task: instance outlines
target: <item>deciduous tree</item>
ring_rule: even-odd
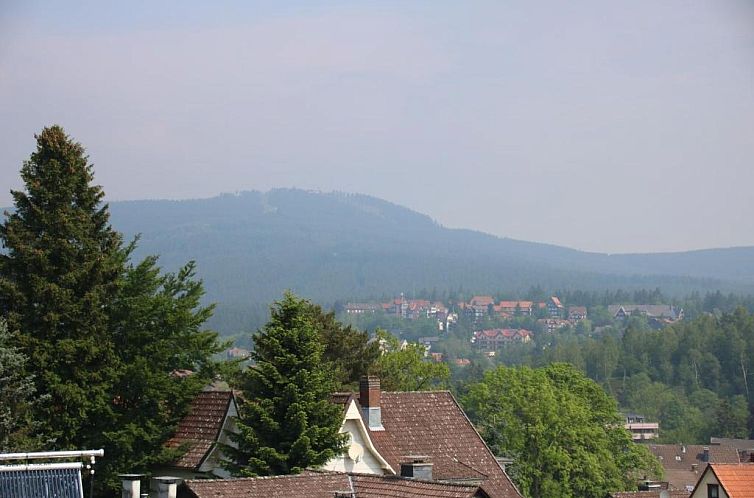
[[[655,459],[642,447],[633,443],[629,434],[622,426],[615,401],[604,392],[602,388],[569,365],[554,364],[542,369],[500,367],[486,373],[483,381],[471,387],[464,399],[465,407],[496,454],[508,455],[516,460],[510,475],[526,497],[537,498],[605,497],[609,492],[633,488],[637,478],[661,472]]]

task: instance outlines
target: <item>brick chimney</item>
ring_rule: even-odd
[[[404,457],[405,459],[400,465],[400,475],[403,477],[425,480],[432,480],[432,474],[433,464],[429,462],[429,458],[426,456],[411,455]]]
[[[380,381],[378,377],[374,376],[363,376],[360,380],[360,387],[359,400],[362,410],[362,414],[364,421],[370,430],[374,430],[379,431],[384,430],[381,420],[381,407],[380,400],[381,396]]]

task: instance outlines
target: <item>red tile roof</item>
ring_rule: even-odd
[[[395,476],[385,476],[328,472],[306,472],[296,475],[220,480],[187,480],[182,487],[178,496],[196,498],[285,498],[295,497],[318,498],[332,498],[337,491],[345,492],[349,496],[360,498],[471,498],[477,496],[484,496],[476,485],[445,483],[408,479]]]
[[[514,309],[517,307],[523,310],[532,308],[534,303],[531,301],[500,301],[499,306],[503,309]]]
[[[754,498],[754,464],[719,464],[711,463],[710,467],[728,496],[730,498]]]
[[[408,455],[428,455],[433,465],[433,478],[440,480],[459,480],[478,479],[482,481],[481,487],[492,498],[520,497],[514,486],[450,392],[383,392],[381,396],[381,419],[384,431],[370,430],[370,436],[377,450],[395,470],[399,469],[401,461]]]
[[[187,451],[170,465],[178,468],[193,469],[198,469],[208,455],[221,434],[223,423],[233,398],[233,393],[229,391],[203,391],[198,394],[191,404],[187,415],[181,420],[175,434],[165,445],[171,448],[175,448],[183,446],[187,447]]]

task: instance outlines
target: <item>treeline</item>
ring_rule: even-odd
[[[625,328],[608,328],[598,335],[580,334],[574,331],[538,335],[530,345],[513,345],[499,354],[495,361],[506,364],[543,366],[556,362],[570,363],[603,386],[616,398],[624,411],[640,413],[660,423],[660,440],[671,443],[705,444],[711,436],[748,438],[754,435],[754,419],[750,415],[754,406],[752,370],[754,366],[754,318],[742,307],[718,316],[708,315],[679,322],[660,330],[651,329],[642,318],[631,318]]]

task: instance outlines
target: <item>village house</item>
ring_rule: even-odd
[[[472,341],[479,349],[486,351],[495,351],[511,343],[529,343],[533,337],[533,332],[523,329],[486,329],[488,330],[474,331]]]
[[[558,318],[563,316],[564,307],[562,303],[560,302],[559,298],[555,296],[551,296],[546,302],[547,310],[550,317],[554,318]]]
[[[359,393],[335,393],[332,400],[343,407],[343,420],[340,431],[348,435],[348,447],[344,453],[332,459],[321,468],[296,475],[239,479],[189,479],[179,486],[176,480],[168,492],[177,492],[178,498],[200,498],[235,497],[256,498],[300,496],[330,498],[346,497],[381,498],[419,496],[446,498],[522,498],[498,461],[449,391],[398,392],[382,392],[378,377],[363,377],[360,383]]]
[[[344,310],[346,314],[354,314],[358,315],[363,314],[371,314],[376,312],[382,310],[382,306],[378,304],[370,303],[354,303],[348,302],[345,306]]]
[[[250,357],[250,351],[246,349],[235,347],[226,350],[226,357],[228,360],[241,359],[245,359]]]
[[[505,313],[512,316],[532,316],[534,308],[534,303],[531,301],[500,301],[497,308],[499,313]]]
[[[341,393],[333,396],[333,401],[344,406],[344,420],[340,431],[349,434],[349,449],[326,464],[323,470],[383,475],[398,475],[401,471],[401,464],[412,456],[424,463],[425,475],[436,481],[477,485],[490,498],[504,498],[520,496],[498,461],[474,428],[450,392],[446,391],[398,392],[381,392],[379,378],[367,377],[361,379],[359,394]]]
[[[551,333],[563,328],[571,326],[573,323],[567,320],[556,318],[546,318],[544,319],[538,319],[537,323],[542,326],[543,329]]]
[[[740,462],[754,462],[754,440],[748,439],[722,438],[718,437],[710,437],[710,445],[725,445],[734,447],[739,452]]]
[[[569,306],[568,311],[568,319],[574,321],[578,321],[583,320],[587,318],[587,310],[586,306]]]
[[[235,431],[235,419],[238,414],[238,406],[233,392],[229,390],[213,390],[209,388],[197,395],[192,402],[186,416],[181,420],[175,433],[166,443],[167,447],[185,450],[175,461],[153,468],[153,475],[169,475],[179,477],[183,479],[217,477],[226,478],[229,474],[222,466],[221,444],[233,445],[226,433]]]
[[[636,442],[640,442],[655,439],[659,436],[659,423],[655,422],[647,422],[645,416],[643,415],[632,413],[627,413],[625,416],[625,423],[624,427],[631,433],[632,439]]]
[[[659,461],[664,470],[665,478],[671,489],[683,490],[689,492],[693,490],[699,478],[710,463],[740,463],[738,451],[731,446],[719,445],[712,445],[708,446],[696,445],[649,444],[646,446]]]
[[[754,464],[749,463],[739,464],[734,463],[728,464],[711,463],[705,469],[693,490],[690,498],[750,498],[754,496]]]
[[[683,309],[670,305],[624,304],[608,305],[608,313],[616,319],[622,320],[632,316],[642,316],[649,319],[664,320],[671,322],[682,320],[684,315]]]

